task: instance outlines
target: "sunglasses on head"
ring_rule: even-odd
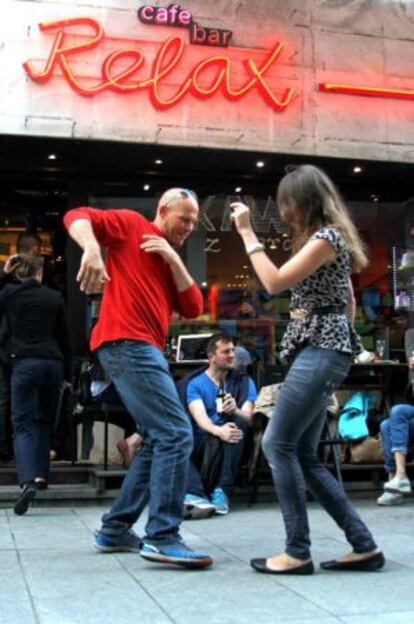
[[[287,164],[284,168],[286,174],[288,174],[294,171],[298,168],[299,165],[295,164]]]
[[[172,196],[166,203],[167,206],[174,202],[178,199],[184,198],[186,199],[190,198],[195,199],[198,203],[198,199],[197,196],[195,192],[189,189],[180,189],[177,193]]]

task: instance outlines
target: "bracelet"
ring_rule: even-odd
[[[258,242],[251,245],[247,245],[245,248],[246,254],[249,256],[257,252],[264,251],[265,248],[263,244]]]

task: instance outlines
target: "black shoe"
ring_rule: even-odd
[[[382,552],[378,552],[365,559],[360,560],[343,562],[336,560],[332,560],[320,563],[320,567],[325,570],[342,571],[377,571],[384,567],[385,563],[385,558]]]
[[[269,574],[298,575],[308,575],[313,574],[314,570],[314,566],[312,561],[306,562],[306,563],[289,569],[281,570],[273,570],[267,567],[266,563],[268,559],[262,558],[252,559],[250,562],[251,566],[257,571],[263,573]]]
[[[33,482],[28,482],[23,488],[14,506],[14,513],[18,515],[24,515],[27,511],[30,503],[35,497],[37,493],[37,488]]]

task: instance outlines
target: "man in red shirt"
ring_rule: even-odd
[[[90,293],[105,284],[99,319],[92,332],[90,349],[97,350],[99,359],[108,377],[114,384],[129,413],[134,417],[144,438],[142,449],[133,460],[117,497],[108,513],[103,516],[101,529],[95,532],[95,547],[102,552],[128,551],[139,552],[143,558],[163,563],[173,563],[190,568],[211,566],[212,560],[209,556],[192,550],[185,545],[179,534],[189,459],[192,448],[192,432],[189,420],[183,409],[165,359],[162,353],[172,311],[176,310],[185,318],[193,318],[202,314],[202,295],[174,247],[181,247],[197,223],[199,209],[196,194],[185,189],[173,188],[163,194],[158,205],[155,220],[151,223],[138,213],[127,210],[99,210],[83,207],[69,211],[63,219],[70,235],[84,250],[77,279],[83,292]],[[146,534],[141,542],[131,528],[148,502],[149,508]],[[103,261],[100,246],[107,247],[107,261]]]

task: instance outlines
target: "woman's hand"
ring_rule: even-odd
[[[250,210],[248,206],[240,202],[235,202],[230,205],[232,212],[231,217],[235,225],[237,230],[240,235],[251,232],[252,228],[250,217]]]
[[[13,272],[16,267],[17,267],[20,261],[19,255],[17,254],[16,254],[11,256],[7,259],[5,264],[3,268],[3,272],[8,275]]]

